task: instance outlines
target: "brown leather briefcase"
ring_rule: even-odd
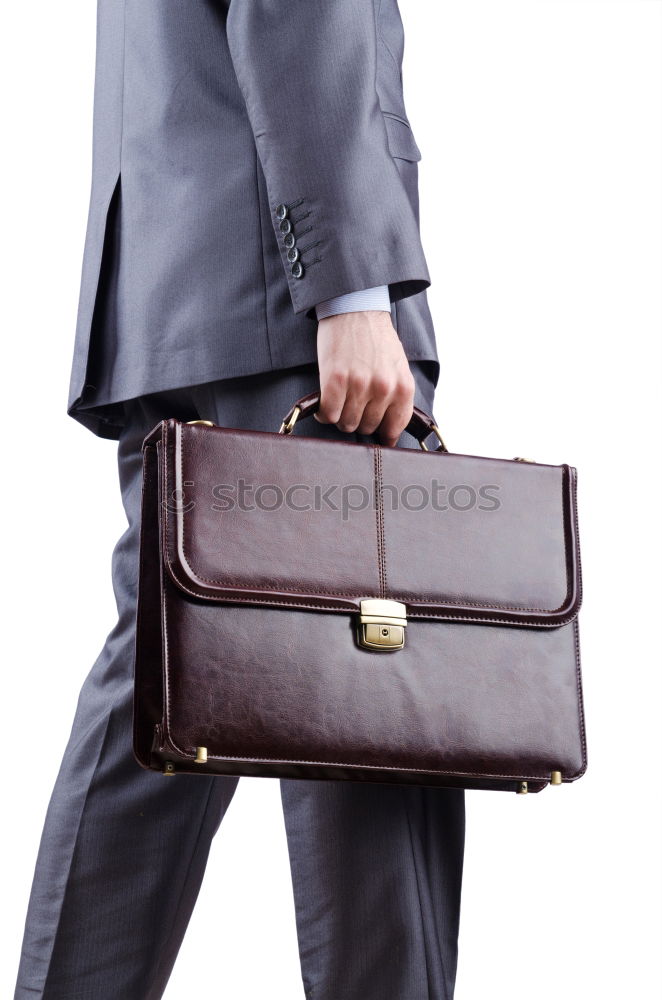
[[[532,792],[582,776],[586,763],[577,617],[581,599],[575,468],[448,453],[431,418],[416,408],[408,429],[422,443],[421,451],[291,435],[296,419],[314,412],[320,397],[312,393],[294,405],[277,434],[166,419],[145,438],[134,698],[133,752],[141,766],[171,775],[180,772],[407,783]],[[437,449],[425,447],[434,432]]]

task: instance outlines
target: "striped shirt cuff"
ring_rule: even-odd
[[[382,285],[345,294],[326,300],[316,306],[316,313],[318,321],[332,315],[357,311],[382,310],[390,312],[389,285]]]

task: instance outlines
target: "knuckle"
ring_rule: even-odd
[[[384,374],[375,374],[373,377],[371,386],[373,395],[381,399],[385,399],[393,393],[394,389],[394,384],[391,378]]]
[[[355,394],[363,394],[367,391],[368,385],[368,380],[366,376],[363,372],[354,372],[349,376],[348,385],[349,391]]]
[[[335,422],[340,415],[342,407],[337,402],[333,402],[328,399],[321,401],[318,410],[318,417],[327,422]]]
[[[399,387],[394,394],[394,401],[403,415],[408,411],[408,417],[411,416],[411,411],[413,410],[414,396],[414,391],[409,389],[406,387]]]
[[[403,399],[407,399],[411,396],[413,398],[415,392],[416,384],[413,377],[410,373],[401,375],[397,382],[396,392],[399,398]]]
[[[347,386],[348,380],[348,373],[346,369],[342,367],[333,367],[327,370],[325,378],[325,386],[333,391],[343,390]]]

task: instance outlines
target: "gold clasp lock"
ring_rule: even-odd
[[[365,599],[360,602],[360,612],[357,630],[358,644],[364,648],[376,651],[395,651],[404,647],[405,628],[407,624],[406,613],[406,605],[395,601],[384,599]]]

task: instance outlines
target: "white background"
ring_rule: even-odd
[[[452,450],[577,465],[585,592],[580,621],[590,767],[581,782],[535,795],[468,792],[468,827],[457,1000],[493,997],[511,1000],[654,999],[659,996],[660,576],[659,522],[660,142],[660,2],[644,0],[402,0],[406,34],[405,99],[423,158],[420,167],[423,241],[433,280],[430,296],[443,366],[435,414]],[[78,690],[115,618],[109,555],[125,524],[116,479],[116,443],[97,439],[64,414],[89,188],[95,17],[92,0],[5,4],[1,16],[2,183],[3,527],[2,533],[3,769],[3,872],[1,996],[12,994],[32,873],[46,806],[71,726]],[[286,847],[277,781],[243,779],[214,843],[203,888],[166,994],[167,1000],[203,995],[236,1000],[302,998]]]

